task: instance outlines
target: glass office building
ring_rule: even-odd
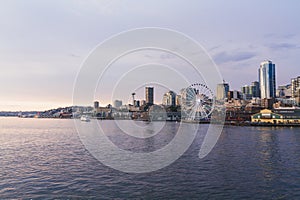
[[[145,94],[146,100],[146,104],[151,105],[155,104],[154,103],[154,88],[152,87],[145,87]]]
[[[259,81],[261,97],[263,99],[268,98],[266,99],[275,98],[276,94],[276,84],[275,67],[275,63],[274,65],[271,61],[267,60],[268,61],[265,61],[260,64],[259,73]]]

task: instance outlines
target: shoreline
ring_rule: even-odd
[[[249,126],[259,127],[300,127],[300,122],[299,124],[293,123],[285,124],[281,124],[263,123],[259,123],[243,122],[235,123],[230,121],[226,121],[222,124],[225,126],[244,126],[251,127]],[[52,117],[46,118],[41,118],[27,117],[9,116],[0,116],[0,118],[11,118],[30,119],[76,119],[81,120],[78,118],[50,118]],[[174,122],[178,123],[183,122],[183,123],[204,124],[209,124],[212,122],[206,121],[201,122],[197,121],[193,121],[177,120],[161,120],[163,121],[170,122]],[[150,121],[146,120],[141,120],[123,119],[103,119],[91,118],[94,120],[104,121],[109,120],[124,120],[148,122]],[[156,121],[160,122],[162,121],[156,120],[150,122],[156,122]],[[215,123],[213,124],[217,124],[219,123]]]

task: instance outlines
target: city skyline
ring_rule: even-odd
[[[240,87],[257,80],[257,68],[262,60],[268,59],[276,63],[277,86],[290,83],[292,78],[299,76],[298,57],[300,50],[300,29],[298,9],[300,5],[299,1],[286,1],[282,2],[266,1],[250,1],[241,3],[235,0],[225,1],[215,1],[206,2],[192,1],[187,2],[181,1],[134,1],[45,1],[41,2],[35,1],[18,2],[14,1],[6,1],[1,3],[0,12],[0,23],[2,27],[0,54],[0,77],[4,84],[0,84],[0,110],[45,110],[55,107],[72,105],[72,99],[73,85],[81,64],[95,46],[111,36],[130,29],[145,27],[159,27],[172,29],[183,33],[194,39],[204,47],[218,66],[223,77],[230,85],[232,89],[240,90]],[[123,60],[119,65],[132,65],[137,58],[146,63],[152,61],[163,62],[181,69],[185,68],[184,64],[168,54],[157,54],[145,51],[138,56]],[[113,102],[104,95],[104,99],[99,102],[104,105]],[[162,101],[161,96],[155,95],[154,102]],[[264,15],[266,8],[271,11]]]
[[[297,91],[296,90],[299,86],[300,75],[296,77],[290,78],[291,82],[284,85],[280,85],[276,86],[276,75],[274,74],[275,70],[275,64],[269,60],[265,60],[260,63],[258,71],[258,75],[257,80],[251,82],[251,85],[245,85],[240,87],[240,90],[233,90],[230,87],[230,82],[226,82],[223,79],[223,83],[216,84],[216,92],[215,96],[217,100],[223,100],[228,98],[230,92],[237,92],[241,94],[247,96],[240,96],[241,99],[249,100],[249,97],[246,95],[250,95],[250,100],[253,96],[255,98],[268,99],[272,98],[281,97],[279,92],[279,97],[276,92],[280,90],[284,87],[291,86],[291,97],[294,97],[293,90]],[[153,105],[153,104],[169,106],[175,106],[176,99],[178,95],[180,96],[182,95],[181,91],[182,91],[186,88],[182,88],[177,91],[169,90],[168,88],[164,88],[159,85],[153,86],[156,84],[151,84],[144,87],[140,87],[139,90],[143,88],[144,90],[143,92],[139,91],[134,91],[128,101],[124,101],[123,99],[115,99],[112,101],[103,103],[100,99],[95,99],[93,107],[105,107],[111,105],[114,107],[118,108],[123,105],[132,105],[138,107],[141,105]],[[267,92],[261,90],[261,84],[265,87],[274,87],[276,89],[271,92],[269,88]],[[89,106],[87,105],[70,105],[64,106],[58,105],[56,108],[75,106]],[[267,81],[271,81],[275,84],[271,86],[264,86]],[[158,102],[153,100],[155,96],[162,100]],[[16,110],[19,111],[44,111],[42,110]],[[269,96],[262,97],[262,93],[269,93]],[[271,70],[269,74],[269,69],[265,69],[265,67],[271,67]],[[158,95],[154,92],[158,89],[160,89]],[[260,84],[260,78],[264,81]],[[173,97],[169,96],[173,93],[175,96]],[[47,110],[54,109],[54,107]],[[275,93],[272,96],[271,93]],[[135,98],[136,95],[139,98]],[[8,111],[14,111],[13,109]],[[141,95],[144,94],[144,96]]]

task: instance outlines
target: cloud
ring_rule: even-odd
[[[299,47],[299,46],[293,43],[273,43],[271,44],[270,44],[265,45],[269,48],[273,50],[281,50],[294,49],[298,49]]]
[[[223,46],[221,45],[218,45],[214,46],[208,49],[208,52],[212,52],[211,51],[219,49],[219,48]]]
[[[256,54],[252,52],[244,52],[230,53],[223,51],[213,56],[214,61],[219,64],[229,62],[238,62],[251,59],[252,58],[256,56]]]
[[[266,39],[271,39],[269,38],[276,39],[291,39],[295,37],[297,35],[293,33],[280,34],[272,33],[267,33],[269,34],[265,34],[263,37]]]

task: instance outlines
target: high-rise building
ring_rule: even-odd
[[[114,107],[117,108],[121,107],[122,105],[122,100],[115,100],[114,103]]]
[[[176,106],[181,106],[182,102],[182,98],[181,94],[177,94],[179,95],[176,95],[176,101],[175,99],[176,103]]]
[[[243,98],[243,99],[247,100],[252,99],[253,95],[252,92],[253,94],[253,90],[252,86],[246,85],[242,87],[241,86],[241,90]]]
[[[273,62],[268,60],[266,61],[265,61],[260,64],[259,73],[259,82],[261,98],[263,99],[267,98],[268,99],[277,97],[276,96],[276,83],[275,68],[275,64],[271,63]]]
[[[233,99],[237,99],[235,100],[241,99],[241,95],[239,91],[235,90],[233,92]]]
[[[140,107],[140,100],[134,100],[134,106],[136,107]]]
[[[229,84],[227,83],[222,83],[217,85],[217,90],[216,99],[219,100],[224,100],[226,97],[227,99],[227,97],[229,90]]]
[[[94,109],[100,108],[99,107],[99,102],[98,101],[94,101]]]
[[[146,87],[145,90],[146,104],[153,105],[154,103],[154,88],[152,87]]]
[[[292,97],[295,98],[296,97],[297,89],[298,88],[300,87],[300,76],[296,77],[298,78],[294,78],[291,80],[291,84],[292,90],[291,88],[292,92]]]
[[[165,93],[163,96],[162,104],[168,106],[175,106],[176,104],[176,93],[172,91],[168,91],[170,92]]]
[[[297,106],[300,106],[300,88],[299,86],[296,90],[295,99]]]
[[[281,98],[288,98],[292,97],[292,85],[290,84],[286,84],[288,85],[284,85],[278,86],[278,87],[276,91],[276,97]]]
[[[254,97],[260,97],[260,93],[259,82],[257,81],[255,81],[251,83],[251,89],[253,98]]]
[[[229,91],[227,96],[228,100],[237,100],[241,99],[242,94],[241,93],[240,91],[235,90],[233,91]]]

